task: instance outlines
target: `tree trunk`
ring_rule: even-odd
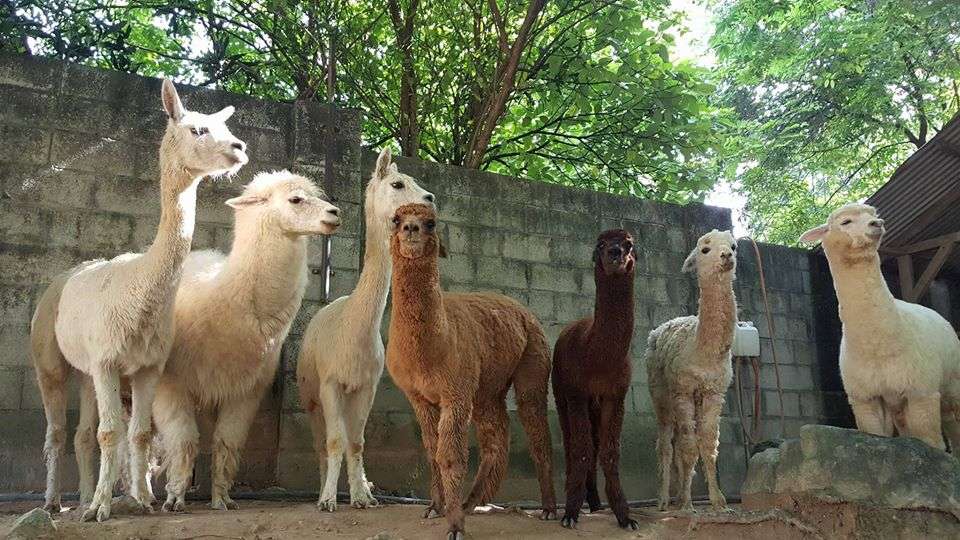
[[[417,84],[412,45],[412,39],[415,27],[415,18],[419,0],[411,0],[410,5],[405,18],[401,12],[397,0],[388,0],[388,7],[397,37],[397,44],[401,54],[401,82],[399,106],[400,138],[401,152],[403,156],[417,157],[419,149],[419,134],[417,92]]]

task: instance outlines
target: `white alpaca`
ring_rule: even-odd
[[[702,459],[711,503],[716,510],[727,504],[717,482],[716,465],[719,440],[719,422],[726,391],[732,379],[731,349],[737,320],[737,308],[732,284],[735,277],[736,259],[736,241],[730,232],[714,230],[702,236],[683,264],[683,272],[696,271],[699,285],[698,315],[676,318],[661,325],[649,334],[646,358],[649,388],[657,417],[658,427],[657,449],[660,478],[659,509],[664,511],[668,507],[671,466],[675,463],[679,476],[680,508],[686,510],[692,510],[691,485],[698,456]]]
[[[804,233],[799,241],[810,243],[820,241],[826,254],[836,290],[843,333],[839,361],[843,384],[860,430],[877,435],[892,436],[895,428],[900,435],[916,437],[937,448],[946,448],[941,429],[946,431],[953,453],[960,449],[960,341],[949,322],[929,308],[895,299],[889,290],[881,273],[878,250],[884,231],[883,220],[879,219],[873,207],[861,204],[848,204],[834,211],[826,223]]]
[[[413,178],[398,172],[388,149],[384,149],[379,156],[365,195],[366,240],[362,272],[352,295],[339,298],[318,312],[313,318],[304,334],[297,366],[297,375],[302,405],[310,417],[316,451],[320,464],[326,463],[326,479],[317,504],[322,510],[335,511],[338,480],[345,450],[352,506],[361,508],[377,504],[367,482],[363,466],[364,429],[384,366],[384,350],[380,329],[391,278],[392,263],[389,250],[393,216],[397,208],[407,203],[433,203],[434,196],[420,187]]]
[[[48,423],[45,446],[48,467],[46,507],[59,509],[59,473],[65,439],[65,388],[70,366],[90,377],[84,383],[81,401],[81,414],[75,442],[81,478],[81,503],[91,502],[81,519],[109,519],[112,490],[117,478],[124,414],[120,393],[121,377],[128,378],[132,394],[132,408],[128,432],[130,457],[130,493],[144,509],[149,509],[152,498],[146,476],[151,431],[150,412],[157,383],[173,341],[173,297],[181,275],[182,264],[189,252],[194,229],[197,186],[203,177],[235,173],[247,160],[244,143],[232,135],[224,123],[233,112],[232,106],[210,115],[185,110],[171,81],[162,82],[162,103],[169,118],[160,149],[161,218],[154,242],[144,254],[124,254],[113,259],[86,262],[55,278],[40,300],[32,322],[31,349]],[[91,497],[93,472],[93,429],[97,425],[96,410],[99,414],[98,439],[101,453],[101,465],[95,493]]]
[[[308,282],[307,235],[331,234],[340,226],[339,210],[322,199],[322,193],[310,180],[286,171],[258,174],[241,195],[226,202],[235,209],[234,241],[229,256],[213,251],[192,252],[184,265],[184,275],[175,299],[175,341],[153,405],[154,418],[159,432],[168,479],[164,510],[182,511],[198,448],[197,410],[216,410],[217,416],[213,440],[212,493],[211,506],[215,509],[237,508],[229,496],[246,436],[264,395],[276,373],[282,344],[298,311]]]

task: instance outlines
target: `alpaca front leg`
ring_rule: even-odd
[[[566,479],[566,500],[564,514],[560,524],[564,527],[572,529],[576,525],[585,496],[585,488],[586,478],[591,466],[594,462],[592,438],[592,427],[589,418],[589,411],[587,398],[580,396],[567,398],[568,426],[570,437],[567,442],[569,459],[568,467],[569,473]]]
[[[674,410],[676,417],[676,440],[675,457],[678,461],[678,475],[680,495],[679,505],[681,510],[688,511],[693,511],[692,498],[692,481],[698,455],[695,421],[695,405],[688,396],[674,396],[675,402]]]
[[[904,420],[907,430],[906,436],[918,438],[934,448],[945,450],[946,446],[942,434],[940,392],[933,392],[928,394],[911,394],[907,396],[904,413]]]
[[[128,439],[130,455],[130,476],[131,488],[130,495],[139,503],[141,510],[152,512],[151,504],[153,496],[148,483],[150,444],[152,440],[151,415],[157,385],[159,378],[159,370],[148,368],[139,371],[131,377],[132,401],[131,413],[128,434]]]
[[[166,499],[162,506],[163,511],[182,512],[185,508],[185,494],[193,475],[193,470],[199,443],[199,432],[195,416],[196,407],[184,389],[175,384],[160,383],[154,403],[154,419],[160,435],[160,441],[164,449],[162,457],[166,471]]]
[[[716,465],[717,461],[719,440],[719,425],[724,399],[723,394],[704,395],[700,409],[700,417],[697,423],[697,435],[700,457],[703,461],[704,473],[708,486],[710,502],[714,510],[720,510],[726,508],[726,500],[718,484]]]
[[[472,512],[476,506],[486,504],[490,502],[501,484],[506,472],[509,447],[509,419],[504,401],[486,404],[478,407],[475,415],[476,436],[480,454],[480,464],[475,478],[473,487],[464,506],[465,511]]]
[[[52,513],[59,513],[61,509],[60,476],[66,440],[66,370],[62,369],[51,372],[45,372],[37,367],[37,376],[47,424],[43,451],[46,462],[47,473],[44,509]]]
[[[365,508],[369,506],[376,506],[380,504],[371,492],[371,485],[367,480],[364,469],[363,456],[365,439],[364,434],[365,426],[374,400],[376,389],[376,380],[372,383],[347,396],[344,421],[348,443],[347,450],[347,469],[350,488],[351,506],[358,508]]]
[[[620,527],[636,530],[640,527],[634,519],[630,518],[628,506],[622,490],[619,476],[620,438],[624,413],[624,404],[625,394],[614,398],[603,398],[601,404],[599,432],[600,447],[598,460],[604,473],[607,499]]]
[[[219,510],[237,509],[239,505],[230,498],[229,493],[236,476],[240,460],[240,455],[247,437],[248,432],[261,402],[262,392],[254,391],[254,397],[237,398],[223,402],[219,409],[213,440],[211,508]]]
[[[431,502],[424,514],[424,518],[433,518],[443,515],[444,499],[441,471],[437,461],[438,427],[440,416],[440,411],[438,407],[416,396],[407,396],[415,412],[420,427],[427,460],[431,470]]]
[[[320,510],[334,512],[337,506],[337,492],[346,436],[346,430],[343,417],[344,407],[344,397],[337,384],[325,384],[320,387],[319,395],[326,429],[326,448],[327,460],[325,481],[317,505]]]
[[[893,435],[893,429],[894,425],[892,414],[888,414],[881,399],[876,397],[863,399],[849,396],[849,402],[853,411],[858,429],[866,433],[889,437]]]
[[[462,493],[467,457],[467,430],[471,415],[469,401],[471,396],[457,396],[453,406],[442,407],[438,427],[437,461],[441,472],[443,489],[445,515],[448,525],[447,540],[462,540],[464,536],[464,513],[462,507]]]
[[[112,491],[119,472],[117,448],[123,435],[123,407],[120,394],[120,381],[119,372],[114,369],[100,369],[92,374],[99,411],[99,424],[97,436],[99,442],[101,463],[97,485],[91,504],[81,517],[82,522],[95,519],[102,522],[110,517]]]
[[[95,453],[97,442],[96,438],[98,422],[97,399],[92,378],[86,375],[81,375],[80,401],[79,419],[74,438],[74,444],[75,456],[78,468],[80,505],[82,507],[91,503],[96,485],[96,457]]]

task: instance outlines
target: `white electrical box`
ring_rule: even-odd
[[[760,357],[760,343],[758,330],[753,326],[753,322],[749,321],[739,321],[737,325],[732,346],[732,355],[744,357]]]

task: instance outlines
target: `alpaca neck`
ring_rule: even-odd
[[[225,266],[220,285],[222,290],[231,291],[233,300],[242,304],[263,323],[288,322],[300,304],[306,284],[307,241],[305,237],[288,234],[279,230],[275,226],[258,219],[243,220],[237,219],[233,244]],[[271,327],[267,333],[275,333],[279,328]]]
[[[344,319],[352,321],[364,328],[373,329],[379,332],[389,290],[392,270],[392,264],[389,251],[390,229],[369,213],[365,218],[366,228],[365,247],[362,270],[355,288],[344,307]]]
[[[633,288],[634,278],[633,273],[610,275],[605,274],[598,267],[595,271],[596,289],[596,299],[593,324],[591,330],[591,338],[604,340],[610,347],[619,347],[624,350],[615,352],[626,354],[632,334],[634,325],[634,305]]]
[[[402,335],[424,350],[437,346],[441,343],[447,328],[447,320],[441,291],[438,262],[435,256],[426,256],[415,259],[408,259],[397,255],[393,261],[396,266],[392,279],[393,287],[393,309],[391,317],[391,336]]]
[[[892,314],[896,312],[894,298],[881,273],[879,256],[874,252],[867,256],[843,261],[840,257],[828,257],[839,306],[839,317],[843,323],[845,335],[856,335],[861,326],[865,332],[864,337],[868,340],[874,339],[879,331],[896,332],[896,326],[894,317],[874,317],[874,314],[885,313]],[[870,321],[869,325],[857,324],[864,321]],[[882,328],[878,326],[889,323],[889,327]]]
[[[697,337],[698,349],[719,352],[728,351],[732,344],[737,319],[735,298],[732,283],[732,275],[711,275],[699,283],[699,295]]]
[[[195,223],[197,188],[202,176],[196,175],[165,157],[165,149],[163,145],[160,150],[161,188],[161,215],[155,239],[141,260],[141,272],[154,277],[158,285],[165,286],[179,277],[182,263],[189,253],[191,246]]]

